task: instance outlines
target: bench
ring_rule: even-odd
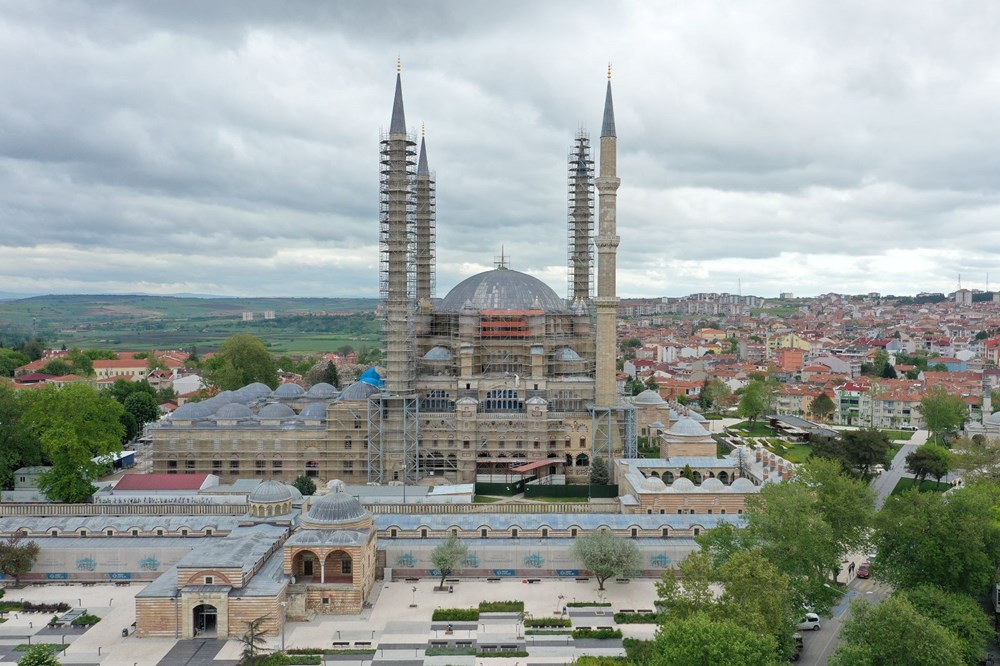
[[[354,643],[355,647],[371,647],[372,644],[371,641],[355,641]]]
[[[403,580],[408,583],[412,583],[419,582],[420,579],[416,577],[408,577]]]
[[[443,648],[448,646],[448,641],[436,641],[432,640],[429,645],[433,648]]]
[[[609,626],[598,626],[597,625],[596,630],[601,631],[613,631],[615,627]]]
[[[646,614],[651,614],[655,612],[654,610],[648,609],[650,610],[645,609],[641,609],[636,612]]]
[[[350,642],[348,641],[335,641],[331,644],[334,648],[341,647],[345,648],[350,647]]]
[[[589,582],[590,578],[588,577],[578,577],[574,580],[576,580],[576,582],[581,583]]]
[[[117,586],[122,587],[126,586],[130,586],[130,582],[128,581],[116,581],[115,584]]]
[[[502,581],[502,577],[488,577],[487,580],[488,583],[498,583]]]
[[[617,583],[622,584],[626,583],[630,583],[630,579],[628,578],[616,578],[615,581]]]
[[[574,630],[586,631],[590,631],[592,627],[586,626],[576,626],[578,627],[574,627]]]
[[[456,641],[456,646],[459,647],[472,647],[473,643],[472,641]]]
[[[621,609],[619,612],[623,614],[631,614],[636,612],[635,610],[629,609]]]
[[[541,578],[527,578],[529,579],[524,579],[523,583],[532,584],[536,584],[541,582]]]
[[[455,584],[460,582],[460,580],[456,578],[448,578],[447,580],[446,578],[446,583],[451,584]]]

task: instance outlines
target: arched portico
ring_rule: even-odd
[[[350,554],[343,550],[335,550],[326,555],[321,572],[324,583],[353,583],[353,560]]]
[[[192,611],[192,622],[195,636],[209,638],[216,638],[218,629],[218,609],[214,605],[202,603],[194,607]]]

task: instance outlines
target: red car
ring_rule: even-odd
[[[870,563],[866,562],[860,565],[857,570],[856,574],[857,578],[864,579],[868,579],[870,576]]]

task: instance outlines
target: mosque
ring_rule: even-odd
[[[349,484],[471,483],[490,475],[515,473],[556,483],[586,482],[591,460],[599,455],[611,469],[615,457],[636,457],[635,408],[616,392],[616,193],[620,182],[616,174],[617,139],[609,70],[600,140],[599,174],[595,177],[589,135],[579,132],[568,159],[569,204],[567,238],[568,290],[564,299],[539,279],[510,268],[503,256],[493,269],[464,279],[442,298],[435,298],[436,178],[430,170],[426,142],[407,132],[400,75],[397,71],[389,131],[381,136],[380,261],[380,299],[385,349],[383,375],[370,371],[342,391],[322,383],[307,390],[286,384],[272,392],[259,383],[181,407],[151,432],[153,471],[165,473],[208,473],[229,480],[247,476],[288,482],[303,474],[323,480],[340,479]],[[599,198],[596,235],[594,225],[595,187]]]

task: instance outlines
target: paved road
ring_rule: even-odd
[[[821,631],[805,632],[803,637],[804,649],[800,662],[806,666],[822,666],[828,663],[839,643],[839,635],[842,625],[850,616],[850,602],[857,598],[864,599],[871,603],[879,603],[891,593],[891,588],[872,579],[863,580],[855,578],[848,586],[848,592],[833,612],[833,617],[828,619],[824,618]]]

